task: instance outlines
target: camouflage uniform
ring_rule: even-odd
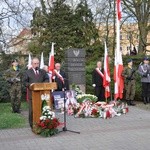
[[[21,97],[21,73],[19,69],[15,70],[14,69],[12,66],[10,69],[6,70],[5,74],[4,75],[5,79],[7,80],[10,85],[10,90],[9,90],[11,101],[12,108],[13,112],[15,112],[19,113],[20,111],[21,99],[20,101]]]
[[[124,78],[125,76],[125,87],[126,95],[125,96],[128,103],[128,104],[132,105],[133,99],[134,101],[135,93],[135,80],[136,76],[135,71],[134,69],[129,67],[128,65],[124,70],[123,73]]]

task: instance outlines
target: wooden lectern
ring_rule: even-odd
[[[32,103],[33,119],[33,124],[38,122],[41,115],[41,107],[42,103],[41,96],[43,94],[49,94],[51,98],[51,90],[53,89],[57,89],[57,85],[56,82],[51,82],[53,83],[35,83],[30,86],[30,90],[32,91]],[[48,104],[52,109],[52,102],[50,97]]]

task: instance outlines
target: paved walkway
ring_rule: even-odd
[[[130,107],[129,110],[130,111],[128,114],[117,117],[110,119],[105,120],[103,119],[97,119],[93,118],[89,119],[75,118],[72,116],[67,117],[68,123],[67,128],[71,130],[79,131],[82,133],[78,134],[68,132],[62,132],[52,137],[48,138],[44,138],[33,133],[32,133],[30,128],[13,129],[5,130],[0,130],[0,150],[116,150],[150,150],[150,111],[143,110],[136,107]],[[63,118],[60,116],[61,120]]]

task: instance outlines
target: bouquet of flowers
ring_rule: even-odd
[[[92,116],[96,118],[98,118],[100,115],[100,113],[98,109],[96,108],[92,108],[91,112],[91,116]]]
[[[81,95],[77,95],[77,97],[76,97],[78,102],[81,103],[86,100],[88,100],[95,103],[96,102],[98,98],[94,95],[88,94],[79,94]]]
[[[83,92],[78,85],[72,84],[72,90],[74,90],[76,94],[76,96],[80,94],[83,94]]]
[[[45,95],[41,95],[42,105],[42,114],[40,118],[39,117],[39,122],[34,125],[33,127],[33,131],[37,134],[39,134],[43,136],[48,137],[54,135],[58,133],[58,126],[60,126],[60,122],[59,122],[58,118],[55,117],[55,113],[52,111],[51,110],[49,106],[48,106],[46,101],[48,101],[49,97],[48,95],[44,94]]]
[[[33,129],[34,129],[34,132],[43,136],[48,137],[54,135],[58,133],[58,129],[57,129],[60,124],[59,120],[55,117],[55,113],[52,111],[51,111],[49,106],[44,106],[43,109],[42,116],[40,118],[38,123],[36,124],[35,125]]]
[[[120,116],[121,114],[125,114],[129,111],[128,109],[128,105],[124,103],[116,102],[115,101],[111,102],[108,105],[106,102],[102,102],[92,103],[91,101],[87,100],[86,100],[81,103],[80,103],[78,107],[72,108],[74,111],[75,118],[76,117],[80,117],[84,118],[87,117],[102,118],[106,119],[108,118],[112,118],[116,116]]]

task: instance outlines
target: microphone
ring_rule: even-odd
[[[39,67],[36,67],[35,70],[38,71],[39,69]]]

